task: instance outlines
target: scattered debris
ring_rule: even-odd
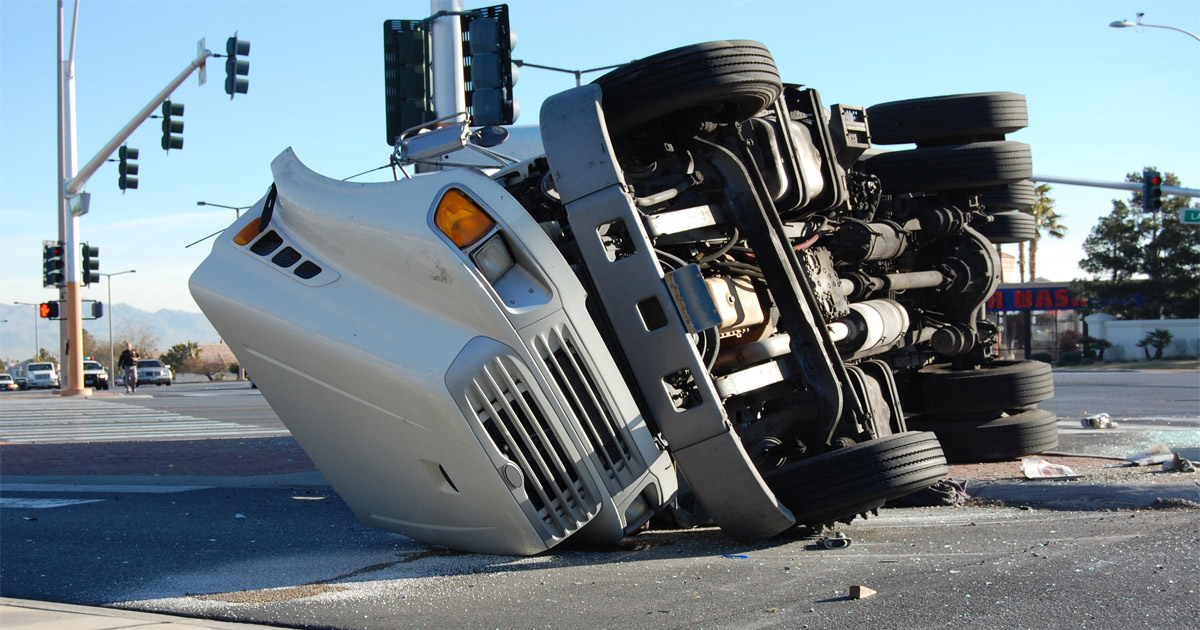
[[[1128,456],[1126,460],[1131,462],[1137,466],[1147,466],[1164,463],[1175,458],[1175,455],[1169,447],[1162,444],[1160,444],[1148,450]]]
[[[1148,509],[1163,510],[1191,510],[1200,509],[1200,503],[1186,499],[1174,497],[1164,498],[1155,498],[1153,503],[1148,506]]]
[[[877,591],[862,585],[855,585],[850,587],[850,598],[859,600],[869,598],[877,594]]]
[[[1108,413],[1099,413],[1083,417],[1085,418],[1081,419],[1081,426],[1086,429],[1114,429],[1118,427],[1118,423],[1112,421]]]
[[[234,517],[236,519],[244,519],[246,518],[244,514],[238,513],[236,513]]]
[[[1067,466],[1052,463],[1038,456],[1029,456],[1021,458],[1023,474],[1027,479],[1074,479],[1083,477]]]
[[[1178,453],[1174,453],[1172,459],[1162,463],[1162,470],[1166,472],[1181,472],[1188,473],[1197,471],[1196,465],[1191,461],[1182,457]]]
[[[966,489],[966,480],[946,478],[939,481],[931,486],[924,489],[887,502],[886,507],[922,507],[955,506],[962,505],[971,499]]]
[[[748,559],[749,557],[748,555],[740,554],[723,554],[723,557],[727,558],[736,559]]]
[[[819,541],[822,546],[827,549],[848,548],[852,543],[852,539],[845,536],[843,532],[838,531],[824,538]]]

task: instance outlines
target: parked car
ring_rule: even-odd
[[[24,391],[29,389],[29,384],[27,378],[23,376],[14,376],[13,378],[17,385],[19,390]]]
[[[25,367],[26,376],[29,382],[30,389],[47,389],[59,387],[59,378],[57,372],[53,363],[45,362],[30,362]]]
[[[84,386],[96,389],[107,390],[110,388],[108,373],[99,362],[92,360],[85,360],[83,364]]]
[[[160,361],[156,359],[139,359],[137,366],[137,385],[140,386],[153,384],[160,386],[165,385],[170,386],[172,383],[172,375],[170,370]]]
[[[1058,444],[1054,415],[1032,408],[1054,392],[1050,371],[1038,362],[1000,362],[993,356],[997,330],[984,319],[984,306],[999,282],[1000,259],[992,242],[973,227],[992,222],[978,198],[991,190],[1016,205],[1027,203],[1014,187],[1032,177],[1028,146],[1002,138],[1025,125],[1025,97],[1005,92],[935,98],[879,105],[880,142],[918,146],[893,152],[871,146],[867,108],[839,105],[826,109],[817,91],[781,81],[768,49],[753,41],[722,41],[685,47],[642,59],[545,101],[539,121],[544,154],[516,161],[494,152],[496,169],[450,167],[380,184],[343,183],[310,171],[289,148],[273,160],[270,192],[222,235],[189,281],[193,297],[254,378],[272,407],[362,521],[429,542],[487,553],[536,554],[570,537],[612,543],[663,509],[693,510],[740,542],[764,540],[798,525],[819,528],[871,512],[888,500],[931,486],[949,472],[939,437],[907,424],[911,413],[959,447],[981,442],[986,459],[1038,451]],[[417,162],[467,146],[474,135],[461,123],[398,138],[397,157]]]
[[[14,378],[10,375],[6,373],[0,373],[0,391],[15,391],[19,389],[19,387]]]

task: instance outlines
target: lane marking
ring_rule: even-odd
[[[87,484],[21,483],[0,483],[0,493],[13,492],[77,493],[105,493],[120,494],[124,493],[141,494],[166,494],[210,489],[214,486],[164,485],[139,485]]]
[[[103,502],[103,499],[52,499],[0,497],[0,509],[7,508],[30,509],[47,509],[99,502]]]

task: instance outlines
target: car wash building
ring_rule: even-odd
[[[1002,283],[987,303],[988,319],[999,326],[998,356],[1007,359],[1025,359],[1048,353],[1051,360],[1057,361],[1061,352],[1081,350],[1080,339],[1086,334],[1081,309],[1087,306],[1087,300],[1073,296],[1066,282],[1032,282],[1028,283]]]

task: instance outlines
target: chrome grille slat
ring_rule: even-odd
[[[582,362],[569,331],[564,326],[555,326],[534,338],[534,350],[546,373],[551,376],[559,398],[573,415],[590,443],[595,463],[605,474],[605,483],[613,493],[619,492],[634,479],[631,450],[625,434],[620,428],[613,413],[598,389],[590,371]]]
[[[552,433],[545,413],[530,394],[523,378],[509,357],[496,357],[483,366],[472,381],[466,395],[469,405],[495,445],[504,455],[518,465],[523,472],[525,494],[553,537],[562,537],[586,523],[599,507],[597,501],[591,498],[576,465],[567,455],[558,436]]]

